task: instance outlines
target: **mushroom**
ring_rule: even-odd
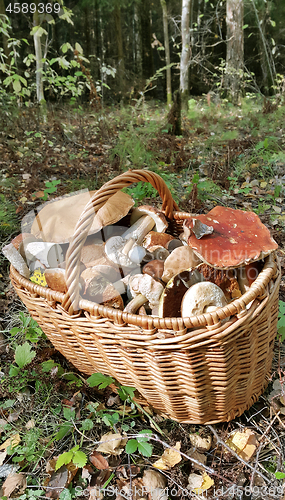
[[[85,207],[95,193],[95,191],[87,191],[72,196],[62,197],[64,198],[49,203],[42,208],[36,217],[31,228],[31,233],[38,238],[40,238],[44,241],[58,243],[68,243],[73,236],[75,227]],[[119,191],[111,196],[101,208],[97,211],[88,234],[96,233],[105,226],[113,224],[123,218],[133,206],[134,202],[128,194]]]
[[[197,283],[190,287],[183,297],[181,307],[181,317],[189,317],[193,315],[198,315],[203,314],[212,310],[207,309],[211,306],[216,308],[223,307],[227,304],[226,297],[221,289],[215,284],[210,282],[206,282]]]
[[[229,301],[236,298],[239,298],[242,294],[240,289],[235,270],[231,269],[227,270],[216,269],[204,263],[202,263],[197,266],[197,270],[204,276],[205,280],[214,283],[220,287],[224,293],[227,300]]]
[[[164,272],[162,278],[163,282],[168,282],[172,277],[178,273],[196,266],[201,262],[199,258],[195,255],[192,249],[187,246],[182,246],[174,249],[164,262]]]
[[[154,231],[150,231],[145,237],[142,244],[149,252],[153,252],[157,249],[162,248],[162,247],[168,249],[168,246],[171,241],[175,239],[174,238],[173,236],[166,233],[161,233]]]
[[[125,312],[134,313],[143,305],[148,301],[153,313],[158,306],[160,297],[164,289],[163,285],[155,280],[147,274],[137,274],[130,277],[128,291],[129,289],[129,295],[134,298],[127,304],[124,310]]]
[[[23,258],[12,243],[10,243],[2,248],[2,252],[4,255],[10,262],[17,271],[23,276],[28,279],[29,279],[30,275],[30,272]]]
[[[41,242],[37,241],[28,243],[25,249],[26,257],[28,262],[31,262],[35,260],[39,260],[43,265],[49,268],[54,268],[58,267],[58,264],[64,262],[64,257],[62,249],[60,245],[55,243]]]
[[[188,244],[202,261],[216,268],[225,269],[241,266],[262,259],[278,248],[277,244],[271,236],[269,230],[261,222],[258,216],[253,212],[247,212],[219,206],[217,206],[207,214],[197,217],[201,222],[213,226],[213,233],[198,240],[192,231],[188,239]],[[190,217],[185,223],[185,228],[189,230],[193,224],[193,220]]]
[[[142,269],[143,274],[147,274],[156,279],[160,280],[162,277],[164,269],[164,263],[162,260],[158,260],[154,259],[156,260],[152,260],[144,265]]]
[[[260,259],[259,261],[254,262],[247,265],[243,267],[238,268],[237,271],[238,281],[240,288],[241,292],[244,293],[248,290],[251,285],[255,280],[262,269],[263,263]]]
[[[158,313],[159,317],[181,317],[181,305],[182,299],[185,294],[190,287],[196,283],[204,281],[203,275],[195,268],[193,268],[179,273],[170,279],[163,291],[163,292],[160,298]]]
[[[108,239],[105,245],[105,252],[108,258],[113,262],[123,267],[132,267],[137,263],[140,258],[142,260],[146,252],[143,248],[143,250],[136,249],[136,255],[133,251],[143,240],[146,234],[152,229],[155,224],[155,220],[149,215],[144,215],[139,219],[120,236],[115,236]],[[131,260],[130,255],[134,260]]]
[[[168,226],[168,224],[165,215],[159,210],[155,207],[147,205],[143,205],[134,209],[133,210],[131,214],[130,223],[131,225],[144,215],[146,215],[150,216],[154,219],[155,223],[154,230],[160,233],[164,233]]]

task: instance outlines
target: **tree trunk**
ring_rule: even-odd
[[[139,7],[137,3],[135,1],[133,8],[134,8],[133,23],[133,29],[134,51],[134,56],[133,58],[134,62],[134,66],[136,75],[140,78],[142,77],[142,47],[141,32],[139,20]]]
[[[169,41],[168,30],[168,20],[167,7],[166,0],[160,0],[162,8],[163,14],[163,21],[164,37],[165,57],[167,69],[166,70],[166,78],[167,100],[167,105],[171,107],[172,99],[171,78],[170,55]]]
[[[10,55],[10,51],[8,47],[8,38],[2,32],[2,38],[4,53],[6,57],[5,64],[6,62],[7,66],[10,66],[11,60]],[[6,15],[4,0],[0,0],[0,15]]]
[[[226,89],[229,97],[233,103],[237,103],[240,97],[242,80],[242,76],[244,61],[244,35],[243,28],[244,6],[244,0],[227,0],[226,14],[227,32],[227,45],[226,68]]]
[[[143,78],[148,79],[153,76],[154,71],[153,60],[153,56],[151,42],[152,33],[151,29],[150,6],[150,0],[141,0],[140,8],[141,20],[141,25],[142,47],[142,74]]]
[[[182,0],[182,11],[181,26],[182,48],[180,62],[180,87],[181,103],[182,107],[187,109],[188,100],[189,96],[189,70],[191,54],[190,39],[189,18],[190,20],[190,4],[191,0]]]
[[[37,100],[40,106],[40,110],[42,118],[45,124],[47,120],[46,107],[46,102],[44,97],[43,84],[43,66],[42,57],[41,37],[37,31],[34,35],[34,41],[36,61],[36,86]],[[40,26],[40,23],[38,11],[38,0],[35,1],[37,7],[33,16],[33,26]]]
[[[118,61],[117,72],[120,92],[121,91],[123,94],[125,85],[125,68],[124,59],[123,40],[122,31],[121,14],[121,10],[120,5],[116,2],[115,8],[114,10],[115,24],[116,38],[118,54]]]

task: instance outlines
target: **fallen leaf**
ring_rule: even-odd
[[[29,420],[25,426],[25,427],[27,430],[31,429],[35,427],[35,421],[36,420],[32,419],[30,420]]]
[[[193,447],[198,449],[200,451],[209,451],[210,447],[211,449],[212,440],[211,435],[210,435],[203,437],[202,437],[198,434],[191,434],[189,435],[190,441]]]
[[[201,489],[203,481],[203,476],[199,474],[193,473],[191,473],[188,478],[188,487],[191,491],[192,490],[196,491]]]
[[[181,461],[181,454],[177,451],[171,448],[167,448],[164,452],[160,459],[153,463],[153,467],[155,467],[162,470],[167,470],[174,466]],[[177,442],[175,446],[176,450],[180,450],[181,444],[181,442]]]
[[[21,439],[19,434],[18,433],[12,436],[3,443],[1,444],[0,449],[1,450],[6,450],[10,445],[12,449],[18,445],[20,443]]]
[[[2,466],[2,464],[3,464],[7,454],[7,451],[5,450],[1,453],[0,454],[0,466]]]
[[[109,468],[109,464],[107,460],[97,451],[94,450],[90,456],[89,457],[90,462],[98,469],[100,470],[104,470]]]
[[[202,478],[202,484],[201,488],[202,492],[209,489],[214,485],[214,481],[208,474],[204,472]],[[200,492],[198,488],[198,491],[194,490],[196,493]]]
[[[97,451],[99,451],[108,454],[117,455],[121,454],[127,441],[127,439],[123,439],[121,435],[115,433],[109,432],[105,434],[99,440],[103,442],[97,447]]]
[[[226,444],[240,456],[240,457],[248,462],[253,455],[255,451],[258,444],[258,441],[254,432],[247,428],[243,432],[237,431],[233,432],[227,440]]]
[[[47,481],[45,485],[46,491],[46,497],[56,499],[59,497],[64,488],[68,487],[68,486],[76,474],[79,468],[71,463],[67,465],[64,465],[51,475],[51,476]]]
[[[21,488],[21,491],[18,492],[21,493],[26,489],[26,478],[24,474],[22,473],[13,473],[15,474],[10,474],[6,479],[2,486],[3,497],[5,495],[8,499],[12,493],[18,488]]]
[[[206,455],[201,453],[196,450],[191,449],[187,451],[187,455],[201,463],[201,464],[206,465],[207,459]],[[192,462],[192,465],[194,469],[200,470],[204,470],[204,468],[203,467]]]

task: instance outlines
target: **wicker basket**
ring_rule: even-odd
[[[66,295],[35,284],[24,278],[12,267],[10,275],[12,283],[19,296],[54,346],[80,371],[89,375],[95,372],[111,375],[123,385],[134,386],[154,408],[176,421],[202,424],[228,421],[240,415],[256,401],[267,385],[272,362],[278,312],[278,295],[281,272],[277,257],[273,254],[266,258],[264,267],[249,291],[226,306],[211,313],[188,318],[160,318],[130,314],[81,299],[79,295],[79,264],[81,249],[86,239],[94,214],[106,201],[109,197],[124,187],[139,181],[149,182],[156,188],[163,201],[162,209],[171,222],[171,233],[181,233],[183,220],[190,215],[180,212],[164,182],[156,173],[140,170],[134,170],[125,173],[108,182],[97,192],[86,206],[78,222],[67,253],[66,279],[70,291]]]

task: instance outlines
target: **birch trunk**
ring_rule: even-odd
[[[244,61],[244,37],[243,26],[244,4],[244,0],[227,0],[226,14],[227,32],[227,45],[226,68],[226,87],[228,95],[233,103],[237,103],[239,99],[241,91],[242,77]]]
[[[182,48],[180,62],[180,86],[181,100],[181,104],[183,108],[187,108],[187,106],[189,95],[189,69],[191,56],[190,37],[190,29],[189,25],[190,13],[190,6],[191,0],[182,0],[182,11],[181,26]]]
[[[43,88],[43,69],[41,39],[41,37],[37,31],[33,36],[34,38],[34,42],[36,61],[36,86],[37,100],[40,106],[40,110],[43,121],[45,123],[47,122],[46,105]],[[33,16],[33,26],[40,26],[39,16],[37,7]],[[36,6],[39,2],[36,0]]]
[[[166,0],[160,0],[162,8],[163,14],[163,18],[164,40],[165,53],[166,67],[166,79],[167,101],[167,105],[171,107],[172,99],[171,77],[170,56],[169,40],[168,29],[168,20],[167,7]]]

